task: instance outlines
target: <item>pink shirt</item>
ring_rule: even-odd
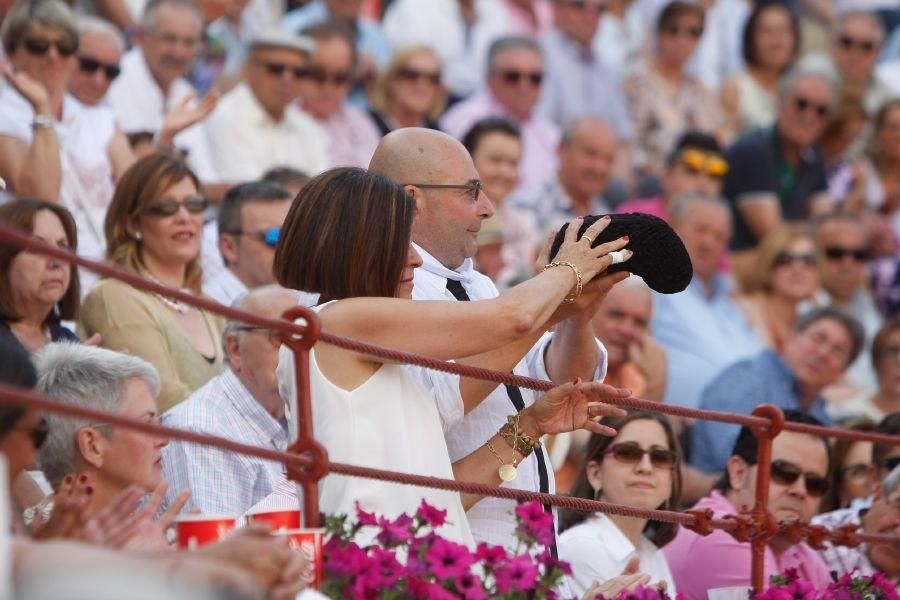
[[[485,90],[453,106],[440,121],[441,128],[451,136],[461,139],[478,120],[491,116],[505,117],[517,121],[521,129],[523,152],[519,167],[520,181],[519,190],[540,184],[556,175],[557,167],[557,152],[561,135],[559,129],[554,123],[535,113],[527,121],[519,121],[511,116],[489,92]]]
[[[674,540],[663,548],[679,593],[683,594],[690,600],[706,600],[708,589],[751,585],[751,545],[739,542],[726,532],[718,529],[708,536],[701,536],[685,528],[680,528]],[[800,577],[809,581],[819,589],[824,589],[831,581],[827,568],[817,552],[803,543],[791,547],[778,557],[768,546],[765,551],[764,572],[766,587],[771,575],[784,573],[789,568],[796,568]],[[699,501],[694,508],[711,508],[717,517],[739,512],[720,491],[713,491],[711,495]]]
[[[381,134],[369,116],[350,104],[346,102],[339,112],[326,119],[316,119],[317,123],[325,130],[329,138],[329,166],[333,167],[348,166],[353,166],[366,169],[381,138]]]
[[[662,196],[658,196],[649,198],[630,200],[617,207],[615,212],[620,214],[623,213],[638,213],[649,214],[660,218],[669,223],[669,217],[665,208],[665,202]]]

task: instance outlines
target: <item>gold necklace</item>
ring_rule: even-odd
[[[151,293],[160,300],[163,304],[181,314],[185,314],[191,310],[192,306],[183,302],[163,295],[156,292]],[[152,275],[149,271],[145,271],[145,277],[151,281],[160,285],[165,285],[159,279]],[[187,293],[193,293],[188,288],[181,288],[181,291]]]

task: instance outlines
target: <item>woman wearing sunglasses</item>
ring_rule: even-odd
[[[571,492],[572,496],[650,509],[678,510],[681,489],[681,457],[676,438],[668,419],[662,414],[636,411],[623,417],[604,419],[604,423],[618,432],[614,437],[593,435],[588,445],[584,468]],[[676,591],[669,567],[661,548],[675,537],[677,525],[600,513],[566,510],[560,516],[559,558],[572,564],[573,575],[569,577],[570,590],[580,597],[596,582],[604,582],[620,575],[635,556],[639,559],[639,569],[648,575],[654,583],[665,582],[667,592],[674,597]]]
[[[803,230],[786,226],[767,235],[759,245],[754,273],[746,288],[746,294],[735,300],[745,313],[751,326],[756,330],[765,345],[781,354],[787,340],[794,332],[799,309],[802,303],[813,300],[819,288],[819,257],[814,240]]]
[[[71,211],[76,221],[80,239],[80,253],[94,259],[102,259],[104,250],[103,219],[113,194],[114,183],[135,159],[126,139],[116,124],[112,111],[108,107],[83,105],[66,92],[67,85],[77,66],[78,35],[74,16],[70,8],[61,0],[45,0],[40,2],[20,2],[11,9],[2,25],[2,40],[12,68],[5,73],[10,84],[0,92],[0,175],[17,194],[60,203]]]
[[[118,185],[105,222],[105,232],[108,240],[107,261],[160,283],[195,294],[201,294],[200,244],[203,214],[207,204],[195,175],[180,158],[157,152],[141,159],[127,171]],[[105,347],[139,356],[154,365],[159,372],[162,386],[158,399],[160,413],[180,402],[223,369],[221,346],[222,319],[175,300],[138,290],[123,282],[107,278],[97,285],[85,299],[78,328],[85,335],[100,333]]]
[[[400,49],[394,53],[391,62],[376,83],[372,95],[370,115],[383,136],[396,128],[407,127],[425,127],[438,130],[436,121],[443,111],[446,101],[446,93],[441,83],[441,61],[432,48],[424,45],[415,45]]]

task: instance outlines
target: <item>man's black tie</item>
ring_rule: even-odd
[[[545,462],[544,454],[540,446],[534,450],[538,466],[540,492],[545,493],[549,493],[549,479],[547,466]],[[447,278],[447,290],[459,301],[470,301],[470,298],[460,281]],[[506,384],[505,386],[510,400],[517,412],[521,412],[525,407],[523,398],[520,390],[517,386]],[[554,532],[553,541],[550,546],[550,552],[553,557],[557,557],[558,555]],[[548,504],[544,504],[544,510],[552,516],[552,507]]]

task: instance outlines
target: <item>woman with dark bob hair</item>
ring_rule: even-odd
[[[78,271],[65,261],[27,251],[8,245],[0,245],[0,336],[21,345],[30,352],[36,352],[52,341],[79,341],[74,333],[61,325],[60,320],[74,320],[79,307],[80,291]],[[75,251],[77,246],[77,228],[71,213],[60,205],[34,199],[17,199],[0,206],[0,221],[26,230],[43,242]]]
[[[181,158],[165,153],[155,153],[142,158],[126,171],[117,187],[105,221],[106,253],[107,261],[158,283],[195,294],[201,294],[200,246],[203,216],[207,203],[196,176]],[[82,335],[101,334],[103,347],[133,354],[151,363],[159,372],[162,385],[158,400],[161,413],[182,401],[223,369],[221,334],[224,324],[221,318],[165,296],[144,292],[116,279],[103,279],[85,299],[79,325]]]
[[[672,426],[664,414],[636,411],[621,417],[603,420],[604,424],[618,431],[614,437],[593,435],[588,445],[584,468],[571,492],[572,496],[649,509],[676,510],[680,502],[682,457]],[[654,582],[665,581],[667,594],[676,595],[673,577],[661,548],[674,538],[677,528],[676,524],[582,511],[563,510],[560,517],[559,557],[572,565],[573,575],[569,577],[570,590],[580,596],[596,581],[604,581],[617,577],[635,555],[640,561],[640,570],[648,574]]]
[[[353,168],[330,169],[309,182],[295,199],[283,226],[274,261],[274,274],[282,286],[321,294],[317,308],[324,331],[403,351],[508,371],[518,360],[521,348],[530,347],[543,332],[569,313],[564,300],[580,293],[580,281],[587,282],[613,263],[608,253],[626,246],[623,238],[591,249],[589,242],[575,239],[578,224],[573,224],[553,267],[495,299],[475,302],[411,301],[414,269],[423,263],[410,241],[417,205],[401,186],[386,177]],[[594,421],[594,417],[625,413],[595,400],[624,397],[629,393],[597,382],[574,382],[555,388],[519,413],[497,433],[486,432],[484,446],[451,465],[436,404],[442,400],[422,388],[406,367],[321,343],[309,355],[315,437],[327,447],[332,461],[495,485],[516,477],[516,467],[542,435],[584,428],[600,434],[612,432]],[[321,510],[331,514],[356,514],[355,505],[391,517],[417,510],[424,490],[377,481],[329,475],[319,484]],[[427,501],[447,511],[448,524],[438,530],[442,535],[472,545],[465,510],[480,498],[429,489]],[[293,357],[283,346],[277,371],[283,396],[295,405]],[[463,378],[458,388],[465,408],[472,409],[496,386]],[[610,221],[600,220],[583,234],[594,239]]]

